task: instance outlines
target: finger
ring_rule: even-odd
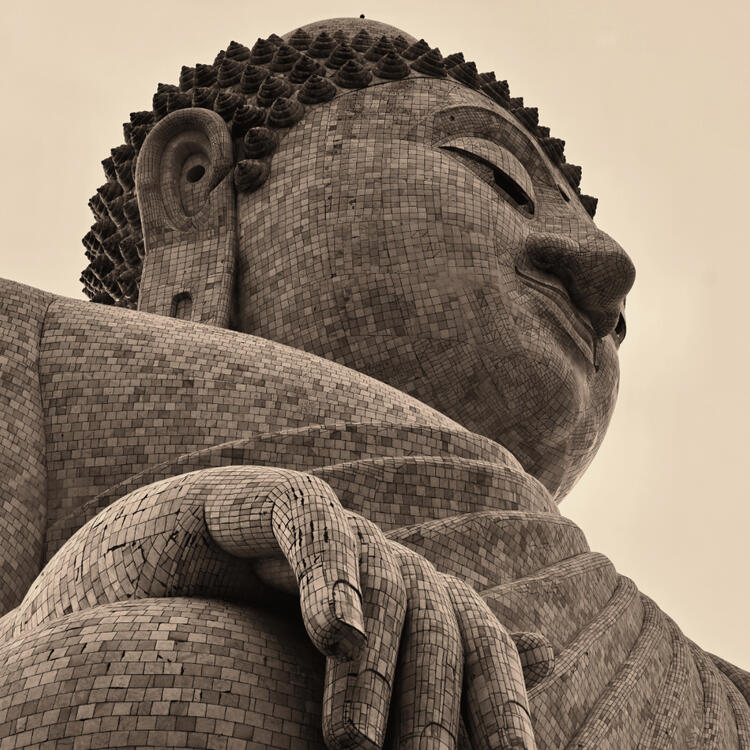
[[[390,543],[398,561],[407,592],[407,615],[402,636],[398,667],[398,680],[395,690],[393,728],[397,747],[406,750],[454,750],[457,742],[460,713],[463,655],[459,631],[452,605],[440,575],[424,558],[394,543]]]
[[[362,617],[359,577],[359,543],[350,530],[344,511],[331,487],[320,479],[300,472],[252,467],[241,467],[244,471],[237,471],[230,488],[223,489],[205,505],[206,524],[214,540],[226,551],[242,557],[264,557],[280,550],[291,566],[298,584],[302,614],[308,634],[316,647],[325,654],[350,656],[358,653],[365,640]]]
[[[324,481],[306,474],[298,474],[288,489],[276,498],[272,520],[274,535],[297,577],[303,618],[309,636],[318,649],[328,656],[352,657],[358,654],[366,639],[363,621],[359,572],[359,543],[351,531],[345,514],[333,490]]]
[[[363,595],[364,628],[367,634],[367,642],[358,658],[346,660],[331,658],[327,660],[323,708],[323,732],[327,747],[331,750],[343,750],[347,748],[381,748],[384,743],[400,639],[406,611],[406,591],[399,568],[382,532],[372,523],[350,513],[350,525],[360,539],[360,577]]]
[[[510,634],[518,652],[523,671],[525,686],[527,691],[539,683],[553,672],[555,659],[552,647],[548,639],[540,633],[532,632],[518,632]]]
[[[535,750],[536,746],[529,711],[521,663],[513,639],[476,592],[463,582],[450,576],[442,576],[456,614],[464,650],[465,667],[464,682],[464,719],[473,747],[505,749],[512,748]]]

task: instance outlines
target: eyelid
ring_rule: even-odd
[[[492,141],[483,138],[463,136],[461,137],[454,137],[437,144],[439,148],[463,150],[475,155],[481,159],[492,164],[506,174],[519,185],[534,204],[536,203],[532,180],[520,161],[510,152]]]

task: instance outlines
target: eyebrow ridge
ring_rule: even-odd
[[[493,110],[475,105],[458,104],[438,109],[432,113],[433,120],[442,115],[447,115],[454,111],[459,111],[463,114],[468,112],[486,118],[491,125],[498,127],[510,127],[514,133],[522,139],[529,153],[533,154],[533,158],[536,167],[541,168],[550,180],[557,184],[558,180],[547,164],[539,146],[531,136],[524,130],[522,125],[514,120],[512,116],[504,117]],[[490,137],[495,134],[485,133],[480,136],[492,141],[497,145],[508,150],[523,164],[524,160],[519,156],[519,150],[514,148],[505,141],[501,142],[497,136]]]

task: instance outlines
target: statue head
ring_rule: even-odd
[[[361,19],[337,19],[257,42],[251,49],[233,42],[211,65],[183,68],[178,86],[159,86],[151,113],[134,113],[125,128],[127,142],[103,162],[109,179],[91,201],[98,220],[85,240],[90,263],[82,279],[94,301],[136,306],[142,309],[232,327],[315,353],[382,380],[428,403],[470,429],[502,442],[558,498],[567,492],[593,458],[612,415],[618,384],[617,350],[625,333],[623,306],[635,274],[626,253],[591,221],[597,201],[578,192],[582,170],[566,162],[561,141],[538,123],[538,115],[492,74],[481,74],[458,53],[448,57],[394,28]]]

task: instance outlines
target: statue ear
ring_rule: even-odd
[[[191,108],[173,112],[160,121],[148,135],[138,155],[135,179],[145,246],[145,255],[140,286],[138,310],[226,327],[229,323],[236,240],[235,201],[232,179],[233,154],[231,137],[225,122],[217,113],[205,109]]]

